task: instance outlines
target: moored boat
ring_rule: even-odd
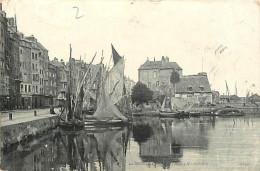
[[[114,62],[114,65],[112,69],[106,73],[102,83],[100,85],[100,90],[101,90],[99,99],[97,98],[100,102],[99,102],[95,111],[94,115],[90,116],[91,115],[86,115],[84,116],[85,120],[85,125],[104,126],[111,126],[128,125],[131,121],[131,116],[129,115],[131,112],[128,105],[128,115],[126,115],[122,114],[116,106],[115,104],[119,102],[121,100],[125,98],[127,104],[127,99],[125,94],[124,93],[124,58],[120,56],[119,55],[115,50],[113,46],[112,45],[112,50]]]
[[[243,116],[245,115],[244,112],[241,111],[235,108],[221,108],[217,109],[212,113],[216,116],[224,116],[222,117],[227,116]]]

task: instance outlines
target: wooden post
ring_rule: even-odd
[[[9,120],[12,120],[12,113],[9,113]]]

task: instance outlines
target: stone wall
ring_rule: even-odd
[[[54,116],[52,117],[46,118],[30,121],[16,124],[4,126],[0,128],[1,132],[0,148],[7,147],[11,145],[22,141],[29,137],[40,134],[51,129],[53,129],[57,127],[59,121],[59,117],[58,116]]]

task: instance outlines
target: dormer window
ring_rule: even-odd
[[[204,86],[203,85],[199,85],[201,86],[199,87],[200,91],[204,91]]]
[[[188,86],[187,89],[188,92],[192,92],[193,91],[193,87],[192,86]]]

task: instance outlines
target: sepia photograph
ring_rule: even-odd
[[[260,171],[260,1],[256,0],[46,0],[0,0],[0,119],[0,170],[5,171],[184,171]]]

